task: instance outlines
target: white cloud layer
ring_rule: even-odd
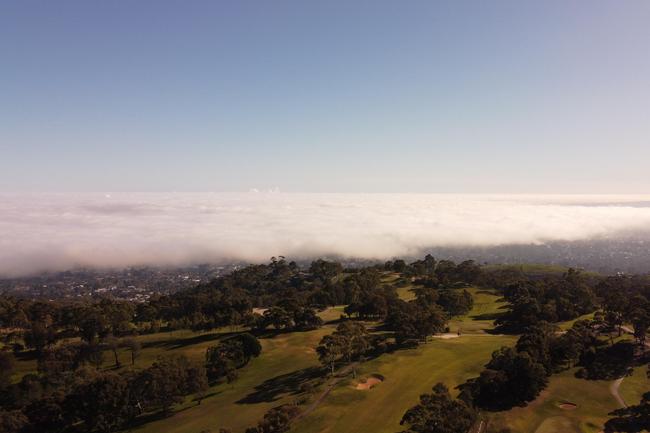
[[[61,270],[79,266],[106,267],[136,265],[170,265],[234,260],[263,261],[274,255],[297,257],[327,255],[380,259],[417,254],[427,247],[542,243],[557,240],[579,240],[618,233],[622,231],[650,229],[650,196],[516,196],[389,194],[292,194],[251,192],[238,194],[182,193],[156,194],[134,193],[102,194],[0,194],[0,275],[12,276],[47,270]]]

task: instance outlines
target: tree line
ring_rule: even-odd
[[[409,427],[403,433],[434,433],[470,431],[480,410],[499,411],[525,405],[534,400],[547,385],[550,375],[577,366],[575,376],[590,380],[622,378],[633,366],[649,362],[646,350],[646,334],[650,325],[650,282],[646,276],[617,276],[595,279],[589,278],[572,269],[560,277],[550,277],[534,280],[510,273],[490,276],[494,282],[502,281],[502,292],[509,303],[508,311],[496,321],[502,328],[521,334],[514,347],[503,347],[494,352],[481,374],[459,386],[460,393],[457,399],[452,398],[445,386],[437,383],[432,393],[421,395],[419,404],[406,411],[401,423]],[[648,428],[650,424],[650,394],[646,393],[639,404],[615,411],[605,426],[605,431],[637,432]],[[552,322],[572,319],[597,310],[591,320],[576,320],[570,329],[563,331]],[[632,323],[634,341],[613,339],[621,335],[625,323]]]
[[[183,355],[159,357],[147,368],[140,370],[113,371],[102,370],[99,365],[83,362],[78,345],[64,345],[48,349],[44,358],[39,361],[38,374],[26,374],[19,382],[11,384],[10,378],[14,362],[10,353],[0,351],[0,366],[2,370],[0,385],[0,430],[4,433],[34,433],[93,432],[110,433],[132,426],[140,415],[158,412],[167,416],[176,404],[181,403],[188,395],[194,395],[196,402],[200,404],[210,383],[214,384],[222,380],[230,382],[237,378],[237,371],[261,353],[261,345],[255,337],[247,333],[240,333],[222,339],[219,343],[206,349],[204,362],[191,361]]]
[[[92,382],[90,373],[76,374],[74,379],[66,379],[68,372],[98,372],[106,353],[113,354],[116,368],[121,366],[116,352],[125,346],[131,353],[131,364],[135,364],[141,349],[134,335],[159,330],[189,329],[207,330],[225,326],[250,328],[250,333],[237,333],[207,350],[205,361],[198,364],[183,360],[161,360],[139,373],[115,373],[107,381],[129,390],[127,417],[118,413],[111,419],[132,421],[131,415],[157,410],[166,411],[187,393],[197,393],[196,381],[235,381],[238,370],[262,350],[254,334],[273,328],[278,332],[306,331],[323,325],[316,312],[328,305],[347,305],[335,332],[323,338],[317,348],[318,357],[329,372],[393,349],[425,342],[430,335],[448,330],[447,323],[451,317],[468,313],[474,303],[467,286],[474,285],[498,289],[509,305],[496,324],[504,331],[522,334],[516,346],[497,350],[483,372],[463,386],[461,402],[472,410],[479,408],[493,410],[495,402],[504,407],[523,404],[536,397],[553,372],[579,365],[582,377],[595,378],[619,374],[612,366],[629,364],[637,349],[621,343],[604,344],[598,337],[608,330],[621,333],[625,323],[632,323],[637,344],[644,343],[650,318],[648,279],[644,277],[598,277],[571,270],[561,276],[531,277],[515,270],[485,269],[470,260],[457,264],[429,256],[409,264],[400,259],[358,269],[345,269],[337,262],[316,260],[305,270],[281,257],[263,265],[251,265],[197,287],[171,295],[154,297],[150,302],[134,304],[106,299],[96,302],[51,302],[0,296],[0,318],[5,346],[20,354],[31,348],[38,361],[38,374],[25,376],[17,383],[11,384],[11,367],[0,371],[0,384],[6,396],[1,419],[8,425],[27,421],[26,427],[7,431],[29,432],[43,414],[35,406],[51,409],[53,419],[66,420],[74,426],[96,425],[71,412],[61,415],[69,405],[66,400],[78,384],[73,381]],[[578,321],[568,332],[560,334],[552,323],[573,319],[599,308],[603,310],[590,321]],[[154,382],[160,374],[155,370],[140,376],[155,365],[158,370],[184,369],[193,373],[175,374],[179,381],[174,385]],[[143,382],[177,400],[162,402],[137,391]],[[449,404],[444,389],[439,387],[426,399],[437,406]],[[397,296],[397,287],[413,284],[413,300],[406,301]],[[0,351],[0,366],[12,364],[12,354]],[[396,278],[389,284],[380,280],[387,270]],[[362,321],[373,321],[378,332],[371,332]],[[270,415],[270,419],[285,419],[282,411]],[[414,414],[403,423],[414,426]],[[79,343],[65,343],[73,337],[79,337]],[[515,386],[519,392],[508,392]]]

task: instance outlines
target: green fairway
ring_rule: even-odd
[[[490,422],[496,430],[501,427],[508,427],[513,431],[519,433],[554,433],[559,432],[594,433],[602,430],[604,422],[609,418],[607,414],[618,408],[617,402],[609,391],[611,381],[600,381],[579,379],[574,376],[575,368],[556,375],[551,376],[548,386],[535,401],[522,408],[515,408],[506,412],[489,414]],[[573,408],[561,407],[561,403],[571,403],[577,406]]]
[[[325,323],[333,321],[339,320],[341,316],[344,312],[345,305],[340,305],[338,306],[329,307],[322,311],[318,312],[318,315]]]
[[[263,348],[262,354],[248,365],[239,371],[239,378],[231,384],[220,384],[210,389],[207,398],[199,405],[188,400],[185,405],[181,406],[173,416],[147,423],[133,430],[138,432],[195,433],[208,429],[215,432],[222,427],[230,428],[236,433],[241,433],[247,427],[256,424],[270,408],[293,401],[300,377],[305,369],[319,365],[314,349],[321,337],[332,330],[331,326],[308,332],[284,334],[271,338],[261,340]],[[196,347],[191,346],[169,351],[167,353],[204,353],[203,343]]]
[[[501,297],[495,294],[494,291],[482,289],[474,287],[468,287],[467,290],[473,295],[474,303],[472,310],[467,315],[459,317],[453,317],[449,322],[450,332],[456,332],[460,330],[462,334],[483,334],[487,330],[492,328],[494,319],[503,312],[506,304]],[[415,295],[412,290],[415,286],[409,285],[407,286],[398,288],[397,292],[400,298],[407,301],[415,299]]]
[[[14,382],[18,382],[27,374],[33,374],[37,373],[37,361],[33,353],[26,353],[25,355],[17,357],[16,360],[14,373],[12,374],[11,381]]]
[[[357,369],[359,378],[347,377],[334,388],[313,411],[294,423],[290,431],[300,433],[394,433],[400,429],[399,422],[405,411],[416,404],[420,394],[428,392],[435,383],[442,382],[448,386],[454,395],[458,392],[455,387],[480,373],[493,352],[502,346],[513,346],[518,336],[490,335],[494,319],[503,312],[506,304],[494,291],[469,287],[474,300],[473,308],[467,315],[452,318],[449,323],[450,332],[461,336],[450,335],[448,339],[435,338],[415,349],[401,350],[361,363]],[[346,306],[329,307],[317,314],[327,325],[315,331],[286,333],[260,340],[263,347],[262,354],[239,372],[239,378],[231,384],[220,384],[211,388],[200,405],[189,396],[167,419],[156,416],[141,418],[142,423],[130,431],[144,433],[198,433],[205,430],[216,432],[221,428],[231,429],[233,433],[243,433],[246,427],[255,425],[269,409],[284,404],[294,402],[303,395],[299,385],[316,376],[320,365],[314,349],[324,334],[331,333]],[[535,401],[525,407],[499,413],[484,413],[493,431],[505,426],[517,433],[546,433],[563,432],[594,433],[600,431],[610,412],[618,407],[611,394],[609,381],[589,381],[575,378],[572,370],[551,377],[549,385]],[[145,369],[161,355],[182,354],[194,361],[202,362],[207,348],[233,332],[242,332],[244,328],[223,328],[212,332],[175,331],[138,336],[142,349],[136,363],[135,369]],[[620,386],[620,394],[628,404],[636,404],[649,387],[644,368],[637,368]],[[18,362],[16,377],[36,369],[35,360],[23,359]],[[356,389],[357,384],[372,376],[385,379],[368,390]],[[413,285],[409,284],[396,289],[401,299],[414,299]],[[121,348],[118,353],[123,369],[130,369],[130,352]],[[114,359],[112,352],[105,351],[103,369],[113,369]],[[395,274],[386,274],[381,278],[384,284],[394,284]],[[576,320],[559,324],[562,329],[568,329]],[[561,403],[573,403],[575,407],[561,407]],[[372,329],[376,323],[367,322],[366,326]],[[590,319],[591,314],[576,319]]]
[[[400,299],[407,301],[415,299],[415,293],[411,290],[415,287],[408,278],[402,279],[398,273],[388,272],[388,273],[382,273],[381,282],[383,286],[390,285],[396,286],[396,291]]]
[[[474,303],[472,310],[466,316],[452,318],[449,323],[450,332],[456,332],[460,330],[462,334],[483,334],[488,330],[493,328],[493,322],[496,317],[503,312],[503,309],[506,304],[499,296],[495,295],[492,291],[471,287],[466,289],[473,295]]]
[[[582,320],[592,320],[594,316],[595,313],[590,313],[583,315],[571,320],[563,322],[558,323],[559,328],[564,331],[570,329],[575,323],[576,322]]]
[[[203,361],[207,347],[217,344],[218,340],[229,333],[241,331],[245,328],[238,327],[236,328],[223,328],[211,331],[197,332],[189,330],[179,330],[171,332],[161,332],[136,336],[142,347],[136,361],[135,369],[142,369],[151,365],[159,356],[169,354],[182,354],[194,361]],[[15,380],[19,380],[25,374],[37,372],[37,362],[33,353],[26,351],[24,356],[18,358],[16,364]],[[126,348],[119,348],[118,357],[123,369],[131,368],[131,354]],[[104,350],[102,369],[114,369],[115,359],[112,351]],[[58,344],[79,342],[78,337],[59,341]]]
[[[136,361],[136,368],[140,369],[148,367],[161,355],[182,354],[194,361],[203,361],[205,356],[205,352],[208,347],[217,344],[218,340],[232,331],[225,328],[209,332],[196,332],[188,330],[181,330],[170,332],[164,332],[138,336],[137,339],[142,346],[142,350]],[[130,352],[125,349],[120,349],[118,353],[120,361],[123,365],[128,367],[131,363]],[[104,367],[108,368],[114,364],[114,358],[112,352],[104,351]],[[242,329],[237,329],[234,331],[239,331]]]
[[[514,344],[515,337],[482,335],[484,336],[464,336],[460,338],[445,340],[436,339],[416,349],[398,351],[393,354],[387,354],[363,364],[359,371],[361,376],[375,374],[384,375],[385,381],[369,390],[363,391],[354,388],[355,381],[350,378],[338,386],[313,413],[296,423],[292,430],[299,433],[322,433],[326,432],[347,433],[382,433],[393,433],[399,429],[399,421],[406,410],[417,403],[419,395],[430,390],[435,383],[442,382],[452,389],[470,377],[477,375],[489,359],[492,352],[501,346]]]
[[[402,287],[398,287],[396,290],[399,297],[401,299],[405,301],[409,301],[415,299],[416,297],[415,293],[411,290],[415,287],[414,286],[410,284]]]
[[[386,382],[368,391],[359,391],[350,388],[351,379],[338,385],[317,410],[296,425],[296,432],[310,426],[305,432],[329,431],[394,431],[405,410],[417,402],[419,394],[427,391],[439,380],[453,387],[479,372],[494,350],[503,345],[513,344],[516,337],[490,336],[483,332],[491,327],[491,321],[483,318],[499,311],[501,304],[498,297],[488,292],[469,288],[475,298],[474,308],[467,316],[456,319],[453,323],[461,323],[467,334],[482,332],[481,336],[466,336],[451,340],[435,340],[419,348],[387,354],[363,364],[359,370],[360,374],[380,373],[386,377]],[[262,340],[263,348],[262,355],[241,371],[240,378],[231,385],[220,385],[210,390],[211,395],[199,406],[189,401],[172,417],[147,423],[135,431],[144,432],[196,433],[209,427],[213,432],[221,427],[231,428],[234,433],[242,433],[245,427],[253,425],[272,407],[292,401],[291,392],[286,392],[293,373],[319,364],[314,349],[322,335],[332,331],[332,325],[319,330],[305,333],[292,333]],[[198,334],[187,331],[178,331],[173,334],[165,333],[142,337],[144,350],[137,364],[147,365],[162,353],[184,353],[193,358],[203,355],[206,348],[218,338],[219,334]],[[276,400],[246,404],[236,403],[254,392],[256,388],[273,378],[272,384],[285,391],[278,394]],[[356,429],[344,430],[346,417],[356,418],[356,403],[348,408],[340,407],[361,399],[359,410],[365,411],[365,421],[358,423]],[[325,321],[338,320],[345,306],[329,307],[318,315]],[[373,408],[376,404],[388,405],[391,400],[399,400],[399,404],[392,407],[389,413],[382,409],[382,417],[376,418]],[[363,430],[363,422],[374,420],[373,429]],[[187,339],[194,344],[182,344]],[[177,340],[173,345],[169,340]],[[283,383],[282,375],[287,375]]]
[[[436,339],[415,349],[398,351],[392,354],[386,354],[362,364],[359,370],[360,377],[378,374],[386,377],[383,382],[369,390],[357,390],[354,386],[357,382],[350,378],[338,386],[315,411],[295,424],[291,430],[300,433],[315,433],[394,432],[399,429],[399,422],[405,411],[418,402],[419,395],[430,390],[435,383],[443,382],[455,393],[454,387],[480,372],[493,351],[504,345],[513,345],[516,340],[515,336],[493,336],[486,333],[492,326],[494,315],[499,313],[504,304],[499,297],[491,292],[475,288],[468,288],[474,297],[474,307],[466,316],[455,318],[449,323],[452,332],[462,329],[462,337],[445,340]],[[403,299],[412,293],[409,286],[398,290]]]
[[[650,391],[650,380],[646,374],[648,370],[646,366],[642,366],[634,369],[631,375],[624,378],[619,389],[619,393],[627,405],[635,405],[639,403],[643,394]]]
[[[263,349],[262,354],[239,372],[239,378],[231,384],[221,384],[213,387],[207,392],[208,396],[199,406],[189,396],[185,403],[177,407],[175,414],[167,418],[153,420],[133,429],[140,432],[198,433],[206,428],[215,431],[222,427],[230,428],[236,433],[241,433],[247,427],[256,424],[270,408],[293,401],[301,374],[306,368],[320,366],[314,350],[322,336],[334,330],[331,325],[314,331],[282,334],[271,338],[260,339]],[[143,347],[137,359],[135,369],[143,369],[152,364],[160,355],[184,355],[195,362],[203,361],[206,349],[228,333],[243,330],[224,328],[210,332],[196,332],[185,330],[144,335],[136,337]],[[29,359],[17,361],[16,381],[25,374],[36,372],[36,360]],[[131,368],[130,352],[121,348],[118,353],[123,370]],[[324,311],[325,319],[338,319],[343,307],[333,307]],[[105,350],[103,368],[113,369],[114,361],[113,353]],[[238,403],[248,397],[251,401]]]

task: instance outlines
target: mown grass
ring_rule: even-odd
[[[314,349],[322,337],[333,330],[333,326],[326,326],[316,331],[281,334],[271,338],[261,338],[262,354],[239,371],[239,378],[231,384],[221,384],[211,387],[201,405],[197,405],[192,396],[188,397],[184,403],[175,408],[175,413],[169,417],[160,419],[156,416],[141,419],[142,424],[131,430],[136,432],[197,433],[209,429],[215,433],[222,427],[230,428],[235,433],[241,433],[249,426],[255,425],[270,408],[293,401],[302,378],[301,374],[308,374],[311,367],[319,367],[319,363]],[[211,332],[197,332],[183,330],[136,336],[142,345],[142,350],[136,361],[135,367],[131,367],[130,351],[119,349],[118,354],[123,370],[134,368],[138,370],[148,367],[160,356],[183,355],[194,361],[203,361],[206,349],[224,336],[242,329],[226,328]],[[16,365],[17,370],[14,376],[18,381],[24,374],[36,372],[36,361],[32,359],[19,359]],[[114,358],[112,352],[106,350],[102,367],[107,370],[114,368]],[[338,311],[335,306],[331,311]]]
[[[182,330],[141,335],[134,337],[140,342],[142,349],[136,361],[135,367],[131,367],[131,353],[126,349],[122,348],[118,349],[118,357],[123,369],[131,368],[140,369],[148,367],[161,355],[174,353],[178,354],[182,353],[194,361],[202,360],[205,355],[205,350],[208,346],[216,344],[218,339],[229,333],[243,330],[239,328],[229,329],[224,328],[209,332],[196,332],[188,330]],[[18,382],[25,374],[37,373],[37,362],[35,352],[31,351],[26,351],[17,356],[13,378]],[[103,354],[102,369],[114,369],[115,359],[111,351],[106,350]],[[79,342],[78,338],[63,340],[57,344]]]
[[[313,413],[299,421],[292,427],[292,432],[303,433],[368,433],[393,433],[399,430],[399,421],[407,409],[417,403],[420,394],[428,392],[435,383],[443,382],[455,393],[455,387],[469,378],[478,374],[495,349],[503,345],[511,345],[515,342],[515,337],[483,335],[485,336],[468,336],[447,340],[436,339],[415,349],[405,350],[385,355],[362,364],[359,370],[360,375],[380,374],[385,378],[384,382],[366,391],[356,390],[352,379],[340,384]]]
[[[406,280],[402,280],[400,274],[392,272],[387,272],[382,274],[381,279],[382,285],[390,285],[397,286],[396,289],[399,298],[403,300],[408,301],[415,299],[415,294],[412,290],[415,286]]]
[[[650,380],[647,375],[648,370],[647,366],[642,366],[634,369],[631,375],[624,378],[619,389],[619,393],[627,405],[635,405],[639,403],[644,393],[650,391]]]
[[[575,368],[556,375],[551,376],[548,386],[535,401],[522,408],[515,408],[506,412],[489,414],[490,422],[496,431],[502,427],[508,427],[513,431],[519,433],[541,433],[574,432],[594,433],[602,430],[605,421],[609,418],[608,413],[618,408],[617,403],[609,389],[611,381],[600,381],[580,379],[575,377]],[[573,409],[562,409],[559,405],[565,402],[570,402],[577,406]]]
[[[466,316],[455,318],[449,324],[453,333],[460,327],[463,335],[449,340],[436,339],[415,349],[401,350],[391,354],[386,354],[362,364],[358,371],[361,377],[377,374],[385,377],[385,381],[369,390],[357,390],[354,386],[356,381],[350,379],[338,385],[315,411],[295,424],[291,431],[299,433],[367,433],[392,433],[400,429],[399,422],[405,411],[418,402],[419,395],[427,392],[438,382],[443,382],[456,394],[455,387],[471,377],[478,375],[495,350],[504,345],[513,345],[516,340],[516,336],[490,335],[486,333],[493,325],[491,317],[499,313],[503,304],[499,297],[491,292],[473,288],[468,288],[474,297],[474,307]]]
[[[467,315],[459,317],[452,318],[449,323],[450,332],[457,332],[459,331],[463,334],[483,334],[493,328],[493,322],[496,317],[504,311],[506,304],[501,297],[497,295],[492,291],[471,287],[466,289],[472,294],[474,301],[473,308]]]
[[[414,286],[410,284],[409,285],[401,287],[396,288],[396,292],[397,292],[399,298],[405,301],[409,301],[415,299],[416,297],[415,293],[413,291]]]
[[[37,362],[34,352],[24,352],[18,355],[17,354],[14,371],[11,377],[11,381],[14,383],[19,382],[22,378],[24,376],[28,374],[33,374],[37,373]]]
[[[456,394],[455,386],[480,373],[493,351],[504,345],[514,345],[517,336],[489,335],[494,319],[503,312],[505,302],[494,292],[471,287],[467,289],[474,295],[474,307],[466,316],[451,318],[450,331],[454,333],[460,329],[462,337],[446,340],[436,339],[415,349],[397,351],[362,363],[357,372],[363,377],[378,373],[386,380],[368,391],[354,389],[355,380],[349,378],[339,384],[314,412],[295,423],[291,431],[301,433],[393,433],[400,430],[399,422],[405,411],[418,402],[419,395],[429,391],[436,382],[443,382]],[[282,334],[262,339],[263,353],[239,372],[239,378],[231,384],[220,384],[211,388],[200,406],[190,397],[169,417],[161,419],[142,419],[144,423],[131,430],[137,432],[198,433],[204,430],[218,431],[221,427],[231,429],[233,433],[243,433],[246,427],[256,424],[270,408],[296,400],[301,383],[320,366],[314,350],[322,336],[334,330],[334,323],[320,329],[308,332]],[[574,371],[568,371],[551,377],[549,386],[536,401],[527,406],[500,413],[487,414],[494,429],[507,426],[515,433],[545,433],[570,431],[590,433],[599,431],[611,410],[616,409],[616,402],[609,392],[609,381],[590,381],[574,378]],[[188,331],[165,332],[137,337],[143,347],[135,368],[145,368],[162,355],[182,354],[196,361],[201,361],[207,348],[229,333],[240,329],[222,329],[217,331],[200,333]],[[621,384],[620,393],[629,405],[638,402],[648,383],[644,368],[638,368]],[[333,322],[339,319],[345,306],[335,306],[318,313],[325,322]],[[18,361],[17,378],[36,369],[36,363],[32,358]],[[404,300],[413,299],[412,284],[398,288],[398,293]],[[130,369],[130,353],[122,349],[118,352],[123,369]],[[575,410],[562,410],[559,405],[563,400],[578,404]],[[111,369],[114,362],[111,352],[105,352],[104,368]],[[394,282],[393,276],[389,275],[382,280],[388,284]],[[560,324],[564,330],[573,325],[572,321]]]
[[[239,378],[231,384],[221,384],[211,388],[206,399],[199,405],[189,399],[170,417],[152,421],[132,430],[144,433],[164,432],[169,433],[197,433],[209,429],[214,432],[222,428],[229,428],[235,433],[242,433],[246,427],[255,425],[270,408],[294,401],[303,376],[309,374],[310,368],[319,366],[314,348],[322,336],[332,331],[332,327],[325,327],[314,331],[283,334],[261,340],[263,348],[262,354],[248,365],[239,371]],[[172,348],[164,352],[170,354],[174,353],[195,354],[204,353],[203,343],[179,348]]]
[[[459,330],[464,334],[484,334],[487,330],[492,328],[494,319],[500,314],[503,313],[506,303],[502,298],[493,291],[474,287],[465,288],[473,295],[474,303],[472,310],[466,315],[459,317],[452,317],[449,323],[450,332],[458,332]],[[415,300],[414,285],[410,284],[409,285],[397,288],[398,297],[406,301]]]
[[[339,320],[344,313],[345,305],[335,306],[326,308],[325,310],[321,311],[317,314],[325,323],[334,321]]]
[[[180,354],[184,355],[193,361],[204,361],[206,349],[211,346],[216,345],[220,339],[234,332],[240,331],[242,329],[230,329],[223,328],[210,332],[196,332],[188,330],[182,330],[144,335],[136,337],[143,347],[136,361],[136,368],[139,369],[148,367],[160,356],[165,355]],[[129,368],[131,361],[131,355],[129,351],[125,349],[119,349],[118,355],[123,368]],[[105,350],[103,368],[110,368],[114,363],[114,358],[112,352]]]
[[[558,323],[558,327],[562,330],[565,331],[571,328],[577,321],[584,320],[592,320],[594,316],[595,313],[590,313],[583,315],[571,320],[563,322]]]

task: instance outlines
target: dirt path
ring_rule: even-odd
[[[345,367],[337,372],[337,375],[332,377],[328,381],[325,385],[325,390],[319,395],[317,399],[313,402],[303,411],[294,419],[298,420],[308,415],[314,411],[330,393],[339,382],[346,378],[349,373],[360,364],[357,362],[351,364],[350,364]]]
[[[470,433],[483,433],[487,424],[484,419],[479,419],[471,428],[469,432]]]
[[[624,379],[624,377],[623,377],[616,380],[611,383],[609,388],[612,395],[616,400],[621,408],[626,408],[627,406],[624,400],[620,395],[619,390],[620,386]]]
[[[619,393],[619,389],[625,377],[621,377],[611,383],[609,388],[611,393],[618,403],[621,408],[626,408],[627,405],[624,400]],[[634,330],[627,326],[621,326],[621,329],[627,333],[634,334]],[[645,346],[650,348],[650,342],[645,342]]]

